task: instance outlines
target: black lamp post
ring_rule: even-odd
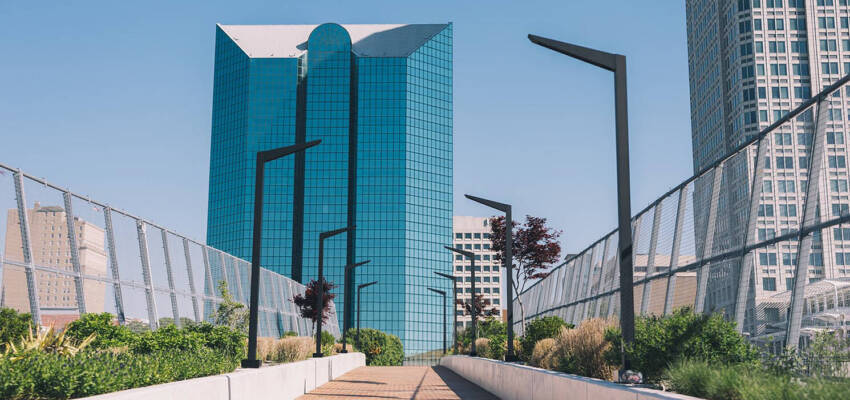
[[[261,261],[262,226],[263,195],[264,181],[264,164],[288,155],[301,151],[319,144],[321,140],[313,141],[275,149],[258,152],[256,157],[255,180],[254,205],[251,271],[251,286],[249,310],[249,329],[247,358],[241,361],[242,368],[259,368],[262,362],[256,358],[258,327],[258,307],[260,267]]]
[[[626,58],[622,55],[609,53],[533,35],[528,35],[529,40],[538,45],[607,70],[614,72],[615,105],[617,186],[618,200],[618,236],[620,279],[620,324],[624,342],[629,345],[634,339],[634,308],[632,252],[633,248],[631,226],[629,157],[626,72]],[[624,357],[623,362],[624,370],[630,370],[630,360]]]
[[[519,360],[515,354],[513,339],[514,337],[513,323],[514,319],[513,314],[513,290],[512,247],[513,243],[512,236],[512,209],[511,205],[497,202],[466,194],[465,197],[469,199],[497,210],[505,213],[505,253],[502,259],[502,269],[506,271],[507,281],[507,349],[505,357],[505,361],[512,362]]]
[[[355,228],[354,226],[350,226],[330,231],[320,233],[319,237],[318,272],[318,283],[317,288],[318,290],[315,307],[318,313],[316,336],[316,351],[313,355],[314,358],[320,358],[324,356],[321,350],[321,339],[322,328],[324,303],[323,305],[324,287],[323,264],[323,246],[324,240],[333,236],[346,232]]]
[[[457,282],[454,276],[435,271],[434,273],[440,276],[452,281],[453,299],[453,304],[456,306],[453,306],[453,335],[452,335],[454,346],[454,353],[458,354],[457,328],[457,313],[456,309],[457,299]]]
[[[443,331],[443,354],[445,354],[447,349],[446,340],[447,342],[447,315],[446,317],[447,309],[446,299],[447,297],[445,291],[440,290],[432,288],[428,288],[428,290],[443,296],[443,301]]]
[[[360,301],[361,297],[361,290],[367,287],[378,283],[376,280],[371,282],[358,285],[357,292],[357,312],[356,335],[356,345],[357,349],[360,349],[360,322],[361,318],[360,317],[361,305]]]
[[[348,313],[344,313],[343,318],[344,318],[343,325],[342,339],[343,347],[340,353],[347,353],[347,343],[346,339],[347,333],[347,329],[344,328],[349,324],[348,317]],[[358,267],[367,264],[372,260],[367,260],[354,264],[350,264],[345,267],[344,276],[344,281],[347,282],[349,281],[349,274],[351,270]],[[343,285],[344,298],[348,298],[345,296],[347,289],[347,285]]]
[[[443,246],[448,250],[462,255],[470,259],[471,263],[471,298],[470,302],[471,318],[471,349],[469,355],[475,357],[477,354],[475,342],[477,337],[477,312],[475,286],[475,254],[472,252],[448,246]]]

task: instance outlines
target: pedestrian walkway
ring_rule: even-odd
[[[497,400],[496,397],[464,379],[445,367],[408,366],[398,367],[361,367],[351,371],[305,395],[298,398],[302,400],[333,399],[432,399],[449,400],[453,399],[486,400]]]

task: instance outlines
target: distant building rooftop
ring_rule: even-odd
[[[365,24],[363,25],[341,25],[350,35],[352,42],[352,49],[355,54],[362,57],[406,57],[435,35],[444,29],[449,24],[381,24],[377,25]],[[287,58],[298,57],[307,50],[307,41],[311,32],[319,25],[226,25],[218,24],[219,28],[232,39],[251,58]]]

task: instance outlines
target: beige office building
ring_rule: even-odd
[[[26,210],[29,222],[33,261],[34,265],[67,271],[73,271],[68,234],[68,226],[64,209],[57,206],[45,206],[35,203],[33,208]],[[0,301],[4,307],[10,307],[22,312],[29,312],[30,308],[26,275],[25,270],[21,265],[24,260],[18,213],[17,209],[9,209],[7,214],[2,285]],[[79,315],[74,277],[47,271],[37,271],[36,278],[39,303],[44,324],[55,321],[60,325],[71,316]],[[107,259],[104,247],[104,229],[75,217],[74,228],[77,241],[79,260],[82,273],[87,275],[106,276]],[[102,281],[86,280],[83,285],[86,304],[86,312],[103,312],[107,286]]]
[[[453,216],[454,247],[474,252],[476,256],[475,264],[476,268],[476,292],[494,308],[501,310],[504,304],[501,291],[502,285],[501,263],[495,260],[495,253],[491,248],[489,218],[468,216]],[[469,259],[454,253],[453,273],[456,278],[458,295],[459,300],[470,301],[472,296],[471,283],[471,263]],[[456,310],[458,318],[458,329],[468,327],[471,323],[471,316],[464,312],[463,307],[457,305]]]

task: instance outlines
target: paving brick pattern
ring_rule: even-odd
[[[401,366],[403,367],[361,367],[351,371],[336,379],[298,398],[302,400],[333,399],[399,399],[418,400],[432,399],[449,400],[456,399],[489,400],[498,398],[459,376],[447,368],[441,367]]]

